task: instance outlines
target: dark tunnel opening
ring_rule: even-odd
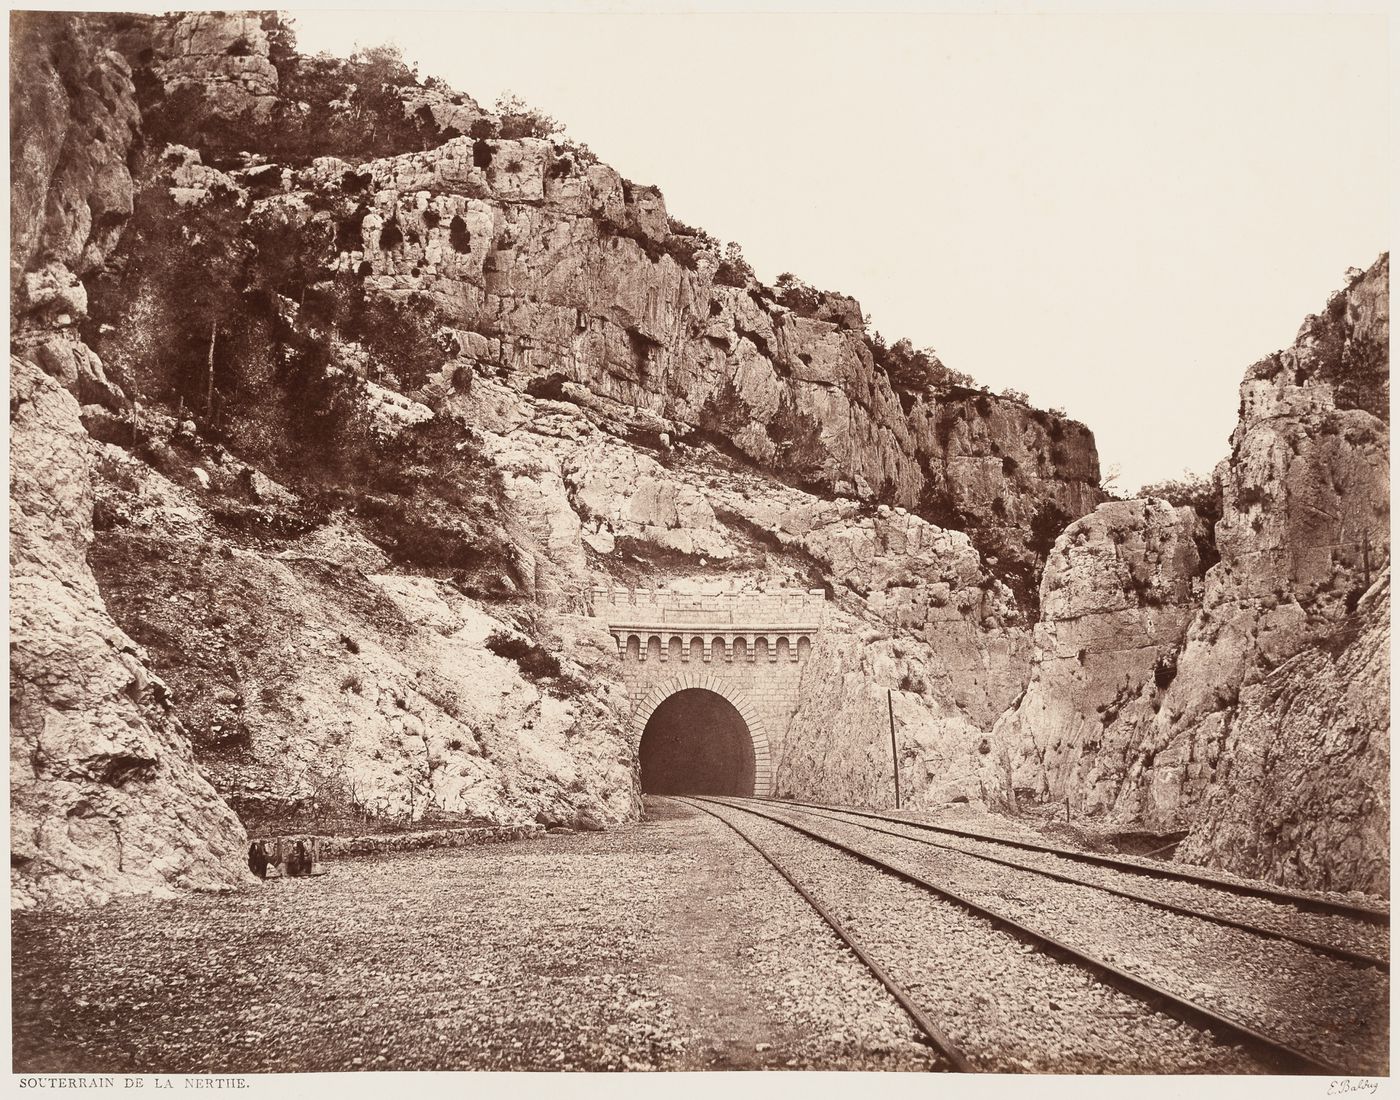
[[[714,794],[751,796],[754,792],[755,766],[753,743],[746,722],[733,705],[715,692],[697,688],[680,691],[664,700],[651,716],[643,732],[639,751],[642,791],[649,794]]]

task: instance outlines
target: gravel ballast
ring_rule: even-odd
[[[858,824],[864,821],[917,839],[932,840],[951,849],[991,855],[1103,885],[1138,892],[1169,903],[1191,907],[1231,919],[1254,923],[1283,933],[1304,937],[1318,942],[1387,958],[1389,953],[1389,926],[1367,923],[1336,914],[1302,911],[1293,905],[1244,895],[1191,882],[1153,878],[1150,872],[1156,869],[1145,861],[1127,861],[1145,865],[1142,874],[1095,865],[1050,853],[1008,848],[991,841],[976,840],[925,830],[893,820],[874,821],[837,810],[815,810],[794,806],[804,812],[829,813]],[[770,802],[763,806],[782,808]]]
[[[1301,946],[1160,909],[1085,886],[1064,883],[941,848],[880,833],[855,820],[844,821],[827,814],[787,809],[774,814],[939,883],[946,883],[965,896],[1202,1005],[1312,1054],[1348,1073],[1385,1073],[1388,1036],[1388,974],[1323,956]],[[756,809],[774,812],[769,803]]]
[[[710,803],[708,807],[736,822],[776,856],[848,927],[866,950],[892,972],[980,1069],[1005,1072],[1234,1073],[1263,1072],[1267,1069],[1247,1054],[1105,985],[1083,969],[1056,961],[955,905],[777,824],[733,807]]]
[[[1145,872],[1162,872],[1181,873],[1228,886],[1261,887],[1323,902],[1355,905],[1388,916],[1389,911],[1387,899],[1358,891],[1348,892],[1328,891],[1276,884],[1235,874],[1223,868],[1158,858],[1121,851],[1102,852],[1092,848],[1085,848],[1061,835],[1048,835],[1015,818],[987,812],[970,812],[965,805],[937,809],[881,809],[879,815],[903,819],[912,823],[923,823],[981,834],[991,840],[1021,841],[1108,856],[1116,862],[1140,868]]]

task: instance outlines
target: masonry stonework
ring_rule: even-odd
[[[670,696],[687,689],[705,689],[726,698],[744,719],[754,746],[756,796],[768,796],[772,790],[772,748],[784,739],[796,709],[802,672],[822,622],[826,596],[821,590],[757,592],[718,591],[687,594],[665,591],[596,589],[593,594],[593,615],[605,619],[622,656],[624,681],[632,708],[632,737],[637,747],[652,713]]]

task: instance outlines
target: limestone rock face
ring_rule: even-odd
[[[563,529],[577,516],[573,547],[583,544],[589,568],[573,574],[567,538],[543,553],[561,586],[555,597],[563,607],[583,597],[583,584],[666,586],[672,591],[829,587],[824,632],[804,662],[796,714],[783,734],[772,739],[775,790],[785,796],[827,798],[836,790],[879,805],[893,798],[887,692],[893,690],[905,795],[913,805],[983,797],[974,749],[994,720],[1024,689],[1030,666],[1030,632],[1009,590],[988,572],[967,534],[939,528],[903,509],[819,498],[726,460],[712,449],[679,443],[652,455],[583,420],[567,402],[530,398],[490,381],[473,383],[474,408],[463,413],[488,442],[503,469],[528,474],[533,491],[525,514],[536,534]],[[562,471],[563,495],[547,492],[555,469]]]
[[[373,179],[374,198],[361,222],[360,246],[341,253],[342,270],[362,272],[382,294],[426,294],[454,327],[495,338],[493,367],[521,387],[549,383],[615,417],[624,428],[720,439],[758,463],[843,493],[914,507],[931,493],[942,501],[947,520],[991,530],[1019,552],[1031,519],[1053,505],[1064,523],[1100,500],[1097,455],[1083,426],[988,395],[923,395],[907,415],[886,376],[876,368],[861,328],[792,311],[753,279],[745,289],[715,281],[717,257],[680,251],[658,192],[626,185],[614,171],[530,137],[484,143],[460,137],[431,150],[377,160],[352,169]],[[336,195],[348,164],[324,160],[296,176],[297,193]],[[391,223],[398,229],[387,248],[382,228]]]
[[[1027,629],[1010,591],[992,576],[965,534],[941,529],[916,516],[883,505],[866,517],[850,502],[817,502],[794,509],[781,517],[780,531],[798,533],[798,545],[863,599],[863,611],[892,634],[926,649],[928,660],[911,673],[973,725],[984,728],[1021,693],[1029,660]]]
[[[933,680],[938,658],[908,639],[883,637],[837,611],[829,611],[826,635],[813,647],[803,671],[798,706],[786,736],[775,755],[775,792],[778,796],[878,806],[894,805],[894,747],[891,743],[890,710],[893,706],[903,803],[907,806],[940,806],[954,799],[982,801],[981,781],[973,762],[983,731]]]
[[[795,482],[852,497],[921,510],[941,526],[968,530],[1001,574],[1029,579],[1055,532],[1099,501],[1097,456],[1088,430],[1062,417],[976,391],[898,392],[874,356],[858,302],[833,292],[794,301],[726,262],[714,241],[670,219],[660,189],[632,184],[581,146],[529,136],[501,137],[503,120],[438,87],[394,86],[373,109],[423,123],[419,138],[435,146],[359,163],[332,156],[293,157],[290,164],[267,164],[256,144],[285,121],[308,125],[302,85],[338,84],[341,74],[302,58],[298,76],[281,79],[272,60],[283,32],[271,18],[252,14],[196,13],[152,19],[114,18],[113,38],[142,75],[158,85],[167,107],[187,91],[198,93],[199,110],[165,112],[163,141],[218,141],[226,159],[247,148],[239,180],[259,193],[248,213],[249,224],[279,223],[291,239],[332,229],[335,251],[318,258],[386,299],[427,301],[477,367],[520,390],[552,389],[583,408],[615,435],[714,441]],[[246,120],[248,145],[208,137],[206,116],[223,131]],[[1027,545],[1033,520],[1047,531],[1037,552]]]
[[[1389,728],[1390,570],[1362,598],[1353,617],[1324,641],[1306,648],[1242,690],[1221,750],[1221,760],[1177,858],[1287,885],[1385,895],[1389,889]]]
[[[1389,424],[1360,405],[1379,407],[1374,385],[1358,384],[1386,372],[1388,255],[1335,297],[1324,314],[1307,319],[1294,346],[1251,367],[1241,387],[1242,411],[1229,458],[1221,468],[1222,516],[1215,529],[1220,562],[1207,575],[1201,611],[1192,622],[1177,670],[1144,752],[1153,760],[1118,809],[1164,828],[1190,822],[1189,808],[1201,796],[1221,757],[1240,693],[1307,646],[1326,638],[1349,621],[1359,597],[1389,561]]]
[[[86,557],[92,538],[91,446],[71,396],[29,362],[11,358],[11,479],[10,546],[12,891],[15,906],[96,902],[128,894],[170,895],[178,889],[234,887],[248,879],[244,828],[197,768],[164,683],[149,670],[143,650],[109,619]]]
[[[1380,598],[1361,594],[1387,566],[1387,264],[1380,263],[1306,324],[1297,344],[1249,372],[1214,539],[1221,561],[1201,579],[1212,541],[1191,512],[1151,500],[1104,505],[1092,435],[1061,415],[943,381],[911,390],[848,296],[762,285],[733,254],[669,216],[660,190],[630,182],[578,144],[535,136],[379,54],[357,62],[288,57],[288,32],[270,15],[190,13],[165,17],[24,16],[17,21],[12,273],[21,385],[16,553],[18,645],[16,836],[26,900],[239,880],[227,859],[242,836],[215,788],[251,823],[322,813],[417,820],[434,813],[506,825],[623,821],[638,812],[636,751],[612,637],[587,612],[595,585],[825,589],[828,626],[806,660],[796,713],[772,757],[780,794],[891,801],[890,703],[900,778],[909,802],[1067,796],[1081,813],[1192,833],[1192,857],[1218,861],[1243,826],[1212,793],[1216,777],[1245,776],[1270,736],[1308,756],[1316,728],[1273,715],[1291,689],[1270,674],[1341,639],[1362,680],[1374,675],[1372,628],[1345,634]],[[1301,783],[1294,807],[1327,806],[1377,829],[1375,709],[1347,697],[1344,762],[1331,785]],[[1377,880],[1358,854],[1324,855],[1337,834],[1282,822],[1235,847],[1267,873],[1343,883]],[[62,780],[86,799],[60,843],[48,807],[74,805]],[[152,863],[153,836],[169,843],[173,863]],[[114,863],[102,837],[131,835]]]
[[[1112,809],[1131,768],[1135,767],[1143,736],[1142,723],[1153,718],[1153,705],[1174,670],[1176,655],[1198,606],[1202,569],[1199,547],[1206,537],[1204,526],[1190,507],[1175,508],[1160,499],[1109,502],[1064,530],[1048,560],[1040,587],[1041,617],[1035,628],[1032,676],[1023,698],[997,722],[992,739],[996,752],[983,757],[988,783],[1010,796],[1019,790],[1042,800],[1067,801],[1078,814],[1102,814]]]
[[[255,121],[266,121],[278,102],[279,76],[269,57],[269,42],[262,15],[255,12],[193,12],[142,22],[136,32],[151,55],[150,63],[168,96],[176,95],[184,87],[201,91],[204,109],[233,120],[244,115]]]
[[[1389,712],[1384,659],[1389,585],[1377,581],[1389,564],[1388,389],[1388,256],[1383,256],[1303,325],[1293,346],[1250,367],[1241,386],[1241,418],[1218,474],[1223,512],[1213,531],[1219,561],[1199,580],[1202,531],[1189,514],[1149,500],[1108,504],[1063,531],[1044,571],[1035,670],[1025,697],[998,722],[984,771],[993,790],[1059,802],[1124,825],[1190,833],[1182,856],[1303,886],[1372,889],[1384,887],[1388,799],[1384,796]]]
[[[84,402],[114,398],[99,359],[78,341],[74,327],[87,316],[88,298],[82,280],[101,267],[116,244],[132,212],[134,187],[128,164],[129,153],[141,129],[128,63],[106,45],[99,29],[83,19],[62,13],[22,12],[12,19],[11,123],[12,149],[11,225],[12,345],[56,376]],[[79,381],[103,391],[101,399],[80,392]]]
[[[275,553],[231,538],[210,516],[230,482],[248,480],[264,503],[253,515],[274,516],[288,492],[255,472],[247,478],[206,461],[178,484],[109,444],[100,453],[97,489],[106,523],[91,552],[108,607],[137,634],[174,690],[175,706],[214,785],[248,823],[261,827],[283,820],[418,820],[437,814],[489,824],[616,822],[636,813],[635,785],[623,731],[625,699],[614,685],[616,649],[596,623],[548,617],[564,667],[546,685],[530,677],[516,656],[502,656],[486,644],[493,635],[509,639],[526,657],[537,644],[509,622],[439,579],[371,571],[389,564],[352,531],[333,524],[317,528]]]
[[[640,539],[682,554],[720,561],[734,557],[735,552],[703,491],[671,478],[658,462],[646,455],[597,440],[592,446],[576,450],[569,461],[566,473],[572,504],[590,528],[582,537],[589,546],[602,554],[615,550],[617,537]]]
[[[998,559],[996,573],[1024,590],[1017,594],[1032,597],[1035,553],[1043,554],[1066,523],[1091,511],[1102,499],[1098,458],[1092,434],[1082,424],[1026,406],[1009,398],[957,390],[945,394],[920,396],[909,410],[915,451],[928,475],[922,491],[927,514],[938,524],[971,531],[984,554]]]
[[[82,279],[99,270],[116,245],[133,209],[134,184],[128,166],[129,153],[141,130],[129,66],[119,54],[105,47],[102,34],[87,22],[61,13],[23,12],[12,19],[11,125],[13,150],[11,200],[11,292],[12,347],[51,376],[82,403],[118,408],[126,396],[108,377],[100,358],[79,337],[77,327],[88,315],[88,293]]]

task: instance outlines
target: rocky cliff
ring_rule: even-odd
[[[101,35],[80,20],[16,15],[12,21],[12,342],[19,355],[10,361],[10,440],[11,830],[13,903],[17,906],[103,900],[126,892],[166,893],[179,888],[229,888],[246,880],[243,826],[199,770],[165,684],[150,669],[149,656],[111,620],[87,558],[94,538],[92,474],[96,447],[79,421],[79,402],[120,401],[97,358],[75,335],[88,306],[84,281],[103,265],[131,212],[133,187],[126,158],[140,125],[127,62],[101,45]]]
[[[1257,378],[1214,543],[1196,516],[1160,501],[1103,503],[1093,438],[1083,425],[977,389],[930,356],[868,333],[858,302],[786,277],[764,286],[736,250],[669,216],[660,189],[631,182],[524,108],[495,113],[377,49],[346,61],[298,56],[288,27],[273,15],[203,13],[173,17],[16,15],[12,69],[14,346],[31,391],[48,395],[15,465],[12,503],[44,491],[76,508],[77,533],[36,529],[87,587],[84,607],[46,620],[46,653],[100,622],[161,689],[122,695],[153,732],[139,787],[95,777],[115,821],[139,788],[135,820],[174,849],[158,864],[62,855],[63,781],[32,753],[42,722],[19,723],[16,825],[35,854],[13,869],[19,896],[84,898],[241,878],[241,829],[401,827],[425,821],[604,826],[637,813],[636,751],[612,640],[585,611],[595,584],[825,588],[828,625],[804,666],[799,708],[773,762],[779,794],[888,800],[890,699],[901,731],[900,773],[913,804],[1069,796],[1083,811],[1181,829],[1210,792],[1202,760],[1226,735],[1210,702],[1248,683],[1265,651],[1280,662],[1330,634],[1358,606],[1357,573],[1385,561],[1384,432],[1372,391],[1387,376],[1374,344],[1385,306],[1369,274],[1320,322],[1311,344]],[[1363,556],[1316,557],[1362,528],[1320,524],[1304,506],[1355,508],[1364,484],[1375,500]],[[11,663],[17,699],[48,699],[50,670],[21,649]],[[1301,619],[1276,602],[1258,642],[1250,632],[1271,585],[1308,590]],[[73,745],[103,728],[72,710]],[[39,472],[47,432],[68,458]],[[1225,620],[1238,668],[1222,674]],[[1325,463],[1328,498],[1308,470]],[[1215,860],[1206,837],[1189,850]]]
[[[867,334],[858,303],[790,280],[764,287],[736,252],[668,216],[660,190],[631,183],[578,144],[553,139],[535,117],[498,115],[434,81],[420,82],[391,51],[367,51],[348,62],[301,57],[276,16],[203,13],[169,18],[24,15],[14,19],[14,348],[28,371],[80,411],[83,462],[57,466],[69,497],[91,503],[92,615],[110,615],[126,629],[168,711],[161,732],[191,774],[147,768],[148,807],[175,846],[166,875],[91,873],[57,861],[81,898],[198,879],[189,866],[238,882],[240,830],[426,820],[605,825],[636,813],[635,757],[610,640],[582,610],[593,584],[637,582],[824,585],[833,592],[833,648],[808,666],[811,692],[851,717],[850,753],[870,755],[862,702],[896,688],[912,734],[910,790],[943,796],[949,761],[1021,691],[1028,670],[1033,581],[1055,532],[1100,499],[1093,439],[1081,425],[972,388],[931,359]],[[803,794],[845,781],[843,755],[824,752],[814,710],[780,762],[787,791]],[[22,778],[35,819],[15,817],[42,855],[54,826],[40,811],[52,776],[38,768]],[[181,809],[187,785],[213,798],[207,821]],[[37,898],[38,855],[14,870],[22,893]],[[20,694],[45,671],[16,659]]]
[[[18,357],[10,362],[10,651],[11,655],[10,768],[12,897],[14,906],[101,900],[127,892],[171,893],[176,888],[229,888],[249,877],[243,861],[245,830],[196,765],[166,685],[150,669],[148,655],[110,619],[86,559],[93,537],[90,478],[93,445],[81,426],[75,400],[32,364]]]
[[[1184,859],[1296,886],[1385,894],[1389,884],[1389,726],[1390,576],[1388,568],[1358,602],[1356,612],[1322,643],[1306,647],[1259,680],[1242,688],[1213,780],[1191,818],[1191,829],[1178,854]]]
[[[1126,824],[1189,832],[1182,856],[1298,884],[1382,891],[1389,880],[1382,838],[1388,827],[1388,690],[1385,684],[1389,546],[1388,366],[1388,256],[1382,257],[1304,323],[1293,346],[1250,367],[1241,386],[1240,420],[1220,468],[1221,514],[1212,539],[1220,560],[1202,576],[1194,518],[1147,501],[1105,505],[1061,534],[1042,580],[1035,670],[1027,695],[995,728],[1003,797],[1015,788]]]
[[[791,281],[764,287],[735,251],[669,216],[660,189],[627,181],[580,145],[533,135],[532,120],[499,116],[383,60],[324,72],[317,60],[277,55],[278,23],[253,17],[204,17],[130,24],[118,36],[136,68],[153,137],[190,146],[210,165],[233,173],[219,185],[234,199],[222,230],[249,238],[268,290],[325,307],[324,296],[378,301],[430,319],[433,329],[450,329],[456,357],[394,374],[389,387],[431,408],[442,402],[441,388],[458,370],[501,377],[514,388],[567,400],[611,433],[644,444],[711,441],[800,487],[921,510],[930,520],[970,532],[1002,576],[1026,580],[1058,529],[1102,499],[1094,440],[1083,426],[1008,399],[901,374],[899,357],[866,332],[858,302]],[[358,116],[362,136],[334,141],[346,113]],[[234,403],[241,378],[222,377],[214,384]]]
[[[1033,800],[1065,802],[1071,814],[1103,814],[1113,809],[1132,771],[1141,771],[1142,722],[1151,718],[1175,669],[1176,657],[1200,603],[1202,567],[1200,546],[1209,536],[1191,507],[1174,508],[1163,499],[1107,502],[1066,529],[1055,545],[1041,582],[1041,617],[1034,630],[1035,656],[1031,680],[1022,699],[997,722],[993,738],[1005,747],[1003,787]]]

